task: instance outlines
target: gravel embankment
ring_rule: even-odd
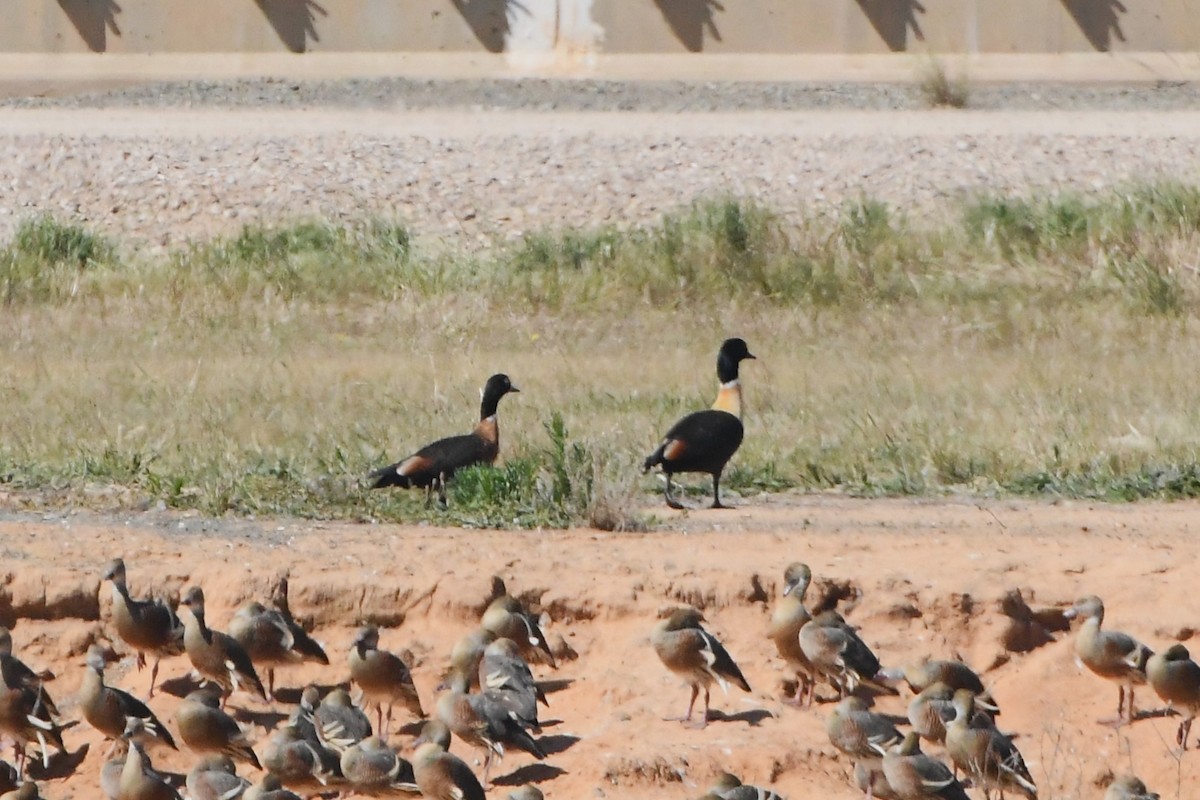
[[[294,108],[307,107],[433,109],[475,108],[493,110],[702,112],[761,110],[918,110],[926,106],[920,87],[903,84],[812,84],[793,81],[763,82],[610,81],[589,79],[422,80],[401,78],[298,81],[279,79],[154,83],[97,92],[82,92],[62,96],[0,99],[0,107],[68,107],[75,108],[142,107]],[[1157,84],[1097,85],[1026,83],[969,86],[969,107],[981,110],[1163,110],[1200,109],[1200,84],[1162,81]]]
[[[126,241],[160,246],[234,230],[248,221],[272,222],[316,215],[345,220],[377,215],[403,218],[419,235],[442,236],[471,247],[545,226],[647,223],[692,200],[729,193],[756,198],[786,213],[835,209],[848,198],[875,197],[916,215],[945,208],[970,192],[1091,191],[1157,176],[1200,179],[1200,96],[1192,85],[1134,89],[1071,87],[999,87],[979,91],[983,97],[1040,97],[1072,111],[950,112],[864,111],[911,103],[911,88],[848,86],[822,89],[839,110],[780,112],[778,104],[802,96],[815,103],[816,89],[779,84],[699,85],[671,96],[682,85],[524,81],[433,84],[413,81],[352,81],[293,84],[242,81],[225,84],[157,85],[49,101],[23,101],[54,107],[14,109],[0,115],[0,240],[8,236],[20,219],[42,212],[79,219]],[[565,114],[574,124],[559,128],[545,109],[647,108],[656,105],[692,113]],[[177,126],[163,130],[128,122],[138,114]],[[396,105],[426,108],[444,103],[455,111],[395,111]],[[1125,111],[1088,112],[1098,101]],[[471,105],[532,111],[470,111]],[[708,111],[752,110],[735,114],[697,114],[698,106]]]

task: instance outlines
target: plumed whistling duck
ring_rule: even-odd
[[[739,378],[739,365],[742,360],[755,358],[742,338],[730,338],[723,343],[717,356],[717,371],[720,387],[716,400],[710,409],[691,413],[680,420],[669,430],[659,446],[643,463],[643,473],[660,464],[666,477],[665,498],[669,507],[679,509],[684,508],[672,495],[672,475],[683,472],[702,472],[712,475],[714,496],[712,508],[726,508],[720,501],[719,484],[723,469],[742,443],[743,435],[741,393]]]
[[[197,761],[187,775],[185,785],[192,800],[217,800],[221,798],[230,798],[241,797],[251,785],[249,781],[237,775],[233,760],[223,755],[208,755]]]
[[[687,712],[681,721],[690,725],[694,706],[700,691],[704,690],[705,700],[704,716],[696,726],[703,728],[707,723],[709,716],[710,685],[715,682],[727,693],[729,684],[733,683],[748,693],[751,688],[737,665],[719,640],[701,626],[705,616],[697,609],[689,606],[674,609],[669,617],[656,626],[651,637],[651,642],[662,663],[672,672],[683,679],[692,689]]]
[[[161,658],[182,654],[184,650],[184,627],[172,609],[159,598],[136,599],[132,597],[128,588],[126,566],[122,558],[117,558],[107,563],[102,579],[112,581],[113,587],[112,621],[121,640],[137,653],[136,666],[139,671],[145,666],[147,653],[155,658],[147,698],[152,698]]]
[[[471,433],[444,438],[427,445],[401,461],[377,470],[371,474],[371,488],[381,488],[393,486],[426,488],[427,505],[430,500],[432,491],[436,488],[441,505],[446,505],[446,483],[457,470],[482,463],[491,465],[498,455],[499,445],[497,414],[498,403],[504,395],[520,391],[505,374],[495,374],[489,378],[482,392],[480,419]]]
[[[1104,796],[1104,800],[1159,800],[1159,794],[1150,792],[1143,781],[1133,775],[1124,775],[1116,778],[1109,786]]]
[[[1154,653],[1145,645],[1126,633],[1101,628],[1105,612],[1104,605],[1099,597],[1092,595],[1079,600],[1062,614],[1069,620],[1077,616],[1085,619],[1074,642],[1077,658],[1096,675],[1118,683],[1119,691],[1117,723],[1131,722],[1135,719],[1134,686],[1146,684],[1146,667],[1148,660]]]
[[[1173,709],[1181,712],[1185,716],[1177,731],[1177,742],[1183,750],[1187,750],[1187,739],[1194,719],[1200,712],[1200,666],[1192,659],[1188,650],[1184,645],[1177,643],[1162,653],[1151,656],[1147,663],[1147,676],[1149,682],[1159,696]]]
[[[839,702],[826,721],[826,732],[831,743],[839,750],[854,758],[871,758],[882,757],[888,749],[901,743],[903,736],[892,723],[889,718],[870,710],[862,698],[850,695]]]
[[[991,795],[989,790],[997,790],[1002,796],[1006,789],[1022,793],[1030,800],[1038,800],[1037,788],[1021,754],[1010,736],[1005,735],[988,722],[976,720],[974,705],[975,695],[968,689],[960,689],[955,692],[953,703],[956,715],[946,726],[945,750],[956,767],[970,776],[974,785],[982,787],[986,798]]]
[[[774,610],[768,627],[767,636],[775,643],[778,653],[798,679],[795,698],[788,701],[804,706],[806,697],[811,705],[812,697],[811,690],[815,688],[814,668],[799,645],[799,632],[812,616],[803,603],[812,578],[811,570],[805,563],[793,562],[786,567],[782,595]]]
[[[921,752],[918,733],[909,732],[901,744],[888,750],[882,761],[882,770],[889,785],[900,797],[915,800],[968,800],[970,797],[946,764]]]
[[[108,739],[119,739],[125,731],[128,717],[137,717],[143,720],[146,733],[171,748],[177,749],[170,732],[144,703],[124,690],[106,685],[104,681],[105,662],[103,650],[94,643],[88,649],[86,659],[87,666],[78,696],[80,709],[85,720]]]

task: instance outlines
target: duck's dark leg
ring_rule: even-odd
[[[665,497],[667,505],[672,509],[681,510],[685,507],[672,495],[672,477],[671,473],[665,473],[666,477],[665,492]]]
[[[728,509],[730,506],[723,505],[720,500],[719,491],[720,473],[713,473],[713,481],[714,499],[711,508],[716,509]]]
[[[444,474],[439,476],[437,480],[439,501],[440,506],[444,509],[448,507],[448,504],[446,492],[446,478]]]

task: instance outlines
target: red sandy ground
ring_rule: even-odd
[[[382,646],[410,652],[425,706],[431,709],[452,643],[474,625],[493,573],[506,577],[510,590],[550,612],[549,639],[561,637],[578,656],[555,671],[535,665],[539,677],[571,682],[552,696],[545,733],[554,751],[544,764],[513,752],[498,770],[490,797],[504,798],[510,783],[537,781],[549,798],[684,798],[702,795],[716,771],[728,769],[794,800],[856,796],[846,780],[850,764],[829,745],[822,728],[829,704],[801,710],[781,703],[782,666],[764,632],[786,563],[804,559],[820,579],[849,580],[864,593],[848,617],[887,665],[958,654],[984,674],[1003,708],[1001,726],[1017,738],[1045,798],[1100,798],[1109,773],[1133,770],[1166,798],[1200,798],[1200,753],[1174,752],[1175,718],[1148,718],[1120,730],[1097,723],[1115,713],[1117,689],[1075,665],[1070,633],[1028,654],[1006,654],[998,641],[1006,623],[995,605],[1002,592],[1018,586],[1034,607],[1065,606],[1083,594],[1098,593],[1107,604],[1106,626],[1131,632],[1157,649],[1190,635],[1200,622],[1195,596],[1200,506],[1190,503],[1109,506],[1080,503],[856,501],[835,496],[755,500],[736,510],[668,515],[667,530],[648,534],[610,534],[593,531],[499,532],[278,521],[205,523],[171,516],[0,522],[5,574],[0,585],[0,619],[13,624],[17,651],[29,663],[58,673],[51,687],[67,717],[77,714],[74,699],[89,642],[109,637],[109,587],[98,583],[103,563],[117,554],[125,557],[134,594],[203,585],[213,626],[223,628],[237,604],[264,594],[278,571],[290,568],[293,609],[326,645],[333,664],[281,672],[283,686],[345,681],[345,653],[356,624],[367,618],[383,624]],[[662,718],[682,714],[689,693],[657,661],[648,637],[662,611],[683,602],[699,605],[750,681],[754,693],[714,694],[714,706],[728,717],[692,731]],[[83,722],[65,734],[72,750],[89,743],[90,751],[73,773],[45,784],[44,797],[95,798],[105,747]],[[232,700],[261,744],[279,717],[241,694]],[[149,678],[127,659],[110,667],[108,681],[144,696]],[[156,750],[156,766],[183,773],[195,757]],[[169,721],[178,697],[158,692],[150,705]],[[164,662],[160,680],[181,677],[190,667],[184,658]],[[902,714],[908,696],[881,701],[882,710]],[[1137,695],[1141,709],[1159,705],[1145,687]],[[392,744],[406,747],[411,737],[398,733]]]

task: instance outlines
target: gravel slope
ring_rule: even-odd
[[[831,109],[888,110],[925,108],[925,101],[920,89],[912,85],[847,83],[815,84],[792,81],[734,82],[658,81],[623,82],[589,79],[424,80],[403,78],[300,81],[277,79],[153,83],[52,97],[7,98],[0,101],[0,106],[103,108],[121,106],[158,108],[181,107],[289,108],[304,107],[437,109],[458,108],[566,111],[719,111]],[[1019,83],[969,86],[970,108],[993,110],[1101,109],[1106,110],[1167,110],[1200,108],[1200,84],[1164,81],[1154,84],[1088,86],[1076,84]]]
[[[835,210],[847,199],[874,196],[916,216],[946,212],[970,192],[1093,191],[1159,175],[1194,181],[1200,172],[1200,111],[1194,85],[1139,89],[1011,86],[979,91],[982,95],[1069,105],[1072,111],[896,111],[913,100],[910,88],[849,86],[818,89],[791,84],[619,84],[537,81],[481,82],[353,81],[294,84],[244,81],[225,84],[154,85],[54,101],[24,100],[54,107],[11,109],[0,117],[0,240],[22,219],[42,212],[78,219],[129,242],[159,247],[235,230],[248,221],[272,222],[316,215],[346,220],[376,215],[405,219],[419,235],[448,238],[471,248],[540,227],[644,224],[695,199],[728,193],[754,197],[788,214]],[[798,97],[817,105],[823,98],[843,110],[777,111]],[[704,108],[700,111],[611,112],[596,109],[657,107],[672,109]],[[1102,99],[1106,108],[1137,105],[1138,111],[1087,110]],[[547,114],[542,108],[585,108]]]

